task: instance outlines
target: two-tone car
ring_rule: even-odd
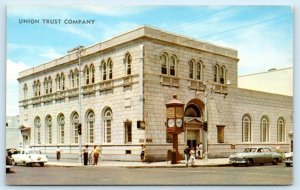
[[[229,157],[229,163],[233,164],[235,166],[239,165],[243,165],[250,166],[254,164],[260,164],[271,163],[275,165],[276,165],[280,162],[282,162],[283,156],[282,154],[272,151],[273,150],[269,147],[251,147],[244,149],[244,151],[243,152],[231,154]]]
[[[43,154],[42,153],[39,149],[34,149],[30,148],[28,149],[24,149],[20,150],[18,154],[13,154],[12,157],[15,165],[22,164],[28,166],[33,166],[33,164],[38,164],[43,167],[46,162],[47,164],[48,158],[47,160],[47,155]]]
[[[284,158],[283,162],[285,163],[285,166],[292,167],[293,167],[293,152],[289,152],[291,153],[286,153],[284,154]]]

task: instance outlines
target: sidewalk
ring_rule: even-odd
[[[171,164],[171,162],[164,161],[160,162],[137,162],[131,161],[133,162],[127,161],[108,161],[104,160],[104,161],[100,160],[97,166],[89,165],[84,167],[118,167],[139,168],[159,168],[186,167],[185,161],[181,160],[178,164]],[[208,167],[219,166],[217,167],[226,166],[230,166],[228,158],[217,158],[215,159],[208,159],[207,161],[204,159],[200,160],[196,160],[195,163],[194,167]],[[79,162],[69,162],[63,161],[49,160],[47,164],[45,165],[52,166],[64,166],[68,167],[83,166],[83,164],[80,165]],[[189,162],[189,167],[191,167],[191,165]]]

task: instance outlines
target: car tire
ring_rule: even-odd
[[[272,163],[273,165],[277,165],[278,163],[278,159],[274,158]]]
[[[44,167],[44,163],[40,163],[40,166],[43,167]]]
[[[247,159],[246,162],[246,166],[251,166],[253,163],[252,159]]]
[[[286,166],[289,167],[292,165],[289,163],[285,163]]]

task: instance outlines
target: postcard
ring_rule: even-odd
[[[7,5],[6,30],[7,37],[6,72],[6,184],[10,186],[19,185],[221,185],[293,185],[293,6],[264,5],[258,6],[224,5],[207,6],[203,5],[132,5],[125,6],[91,5],[15,5]]]

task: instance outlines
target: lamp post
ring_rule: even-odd
[[[205,106],[204,119],[204,124],[206,125],[205,128],[205,140],[206,144],[205,149],[205,162],[208,163],[208,123],[209,125],[208,120],[208,98],[214,93],[214,89],[212,87],[210,88],[209,89],[206,83],[204,83],[204,102]],[[229,79],[228,79],[226,83],[226,84],[228,87],[231,83]],[[226,95],[226,93],[224,96],[225,99]]]
[[[78,95],[78,105],[79,113],[78,124],[77,128],[78,127],[79,145],[79,165],[82,165],[82,158],[81,154],[82,150],[82,130],[81,132],[82,125],[82,121],[81,104],[81,54],[83,51],[84,46],[79,46],[69,50],[68,53],[76,52],[78,59],[78,70],[79,74]]]

